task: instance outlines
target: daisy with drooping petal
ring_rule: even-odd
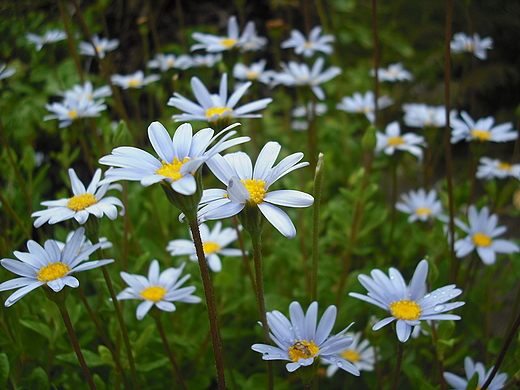
[[[484,207],[478,212],[474,204],[468,207],[468,225],[457,219],[455,221],[458,227],[469,235],[464,238],[456,241],[454,245],[456,256],[460,258],[466,256],[475,249],[485,265],[491,265],[495,263],[496,257],[496,253],[503,253],[508,254],[520,251],[519,246],[511,241],[502,239],[495,239],[504,233],[508,229],[504,226],[497,226],[498,218],[496,214],[490,214],[488,207]]]
[[[465,357],[464,363],[466,378],[459,377],[459,376],[449,372],[444,372],[443,374],[444,378],[449,385],[453,387],[453,390],[466,390],[469,382],[477,372],[478,378],[478,385],[477,389],[481,389],[484,384],[491,373],[493,366],[486,372],[484,365],[480,362],[474,363],[471,357]],[[500,390],[505,386],[508,375],[505,373],[500,373],[495,376],[489,385],[485,390]]]
[[[153,59],[148,61],[147,66],[151,69],[158,69],[162,72],[166,72],[168,70],[172,68],[176,68],[184,70],[189,68],[193,64],[190,56],[185,54],[177,56],[173,54],[156,53]]]
[[[282,72],[278,73],[277,72],[273,73],[272,87],[280,84],[293,87],[304,86],[309,86],[319,100],[323,100],[325,98],[325,94],[320,85],[332,79],[341,74],[341,69],[336,66],[332,66],[323,72],[322,72],[325,62],[324,58],[320,57],[316,59],[311,69],[306,63],[298,63],[291,61],[287,64],[281,63]]]
[[[418,265],[408,286],[406,284],[400,272],[391,266],[388,276],[380,270],[376,269],[371,272],[371,277],[364,275],[359,275],[358,280],[368,291],[367,295],[355,293],[349,293],[350,296],[366,301],[390,312],[391,316],[384,319],[375,324],[372,329],[376,331],[396,320],[396,328],[398,339],[403,343],[407,341],[414,327],[427,320],[459,320],[461,316],[444,313],[464,305],[464,302],[444,303],[462,294],[462,290],[458,289],[453,284],[437,289],[430,293],[426,294],[426,279],[428,271],[428,260],[422,260]]]
[[[47,31],[43,36],[36,35],[38,34],[28,33],[26,36],[27,40],[32,43],[36,45],[36,50],[39,51],[43,48],[44,44],[53,43],[67,39],[67,34],[63,31],[56,29]]]
[[[494,126],[495,119],[492,117],[481,118],[475,122],[466,111],[462,111],[460,115],[462,120],[456,117],[450,118],[450,126],[452,127],[451,142],[454,144],[462,140],[466,140],[468,142],[475,140],[482,142],[490,141],[491,142],[505,142],[515,140],[518,136],[517,132],[514,130],[511,121],[500,125]]]
[[[219,94],[210,94],[206,87],[197,77],[192,77],[191,82],[192,90],[197,100],[198,104],[191,101],[178,93],[174,93],[174,97],[170,98],[167,104],[185,112],[171,116],[176,122],[181,121],[200,120],[214,123],[217,122],[222,122],[226,124],[233,118],[258,118],[263,115],[252,113],[264,109],[268,104],[272,102],[272,98],[266,98],[251,102],[237,108],[233,108],[243,96],[252,83],[250,82],[245,83],[228,97],[227,74],[223,73],[220,84]]]
[[[375,99],[373,91],[367,91],[364,96],[360,92],[355,92],[352,97],[343,97],[342,101],[336,105],[336,109],[351,113],[360,113],[364,114],[371,124],[374,124],[375,118]],[[387,96],[378,97],[378,110],[391,106],[393,104],[393,100]]]
[[[303,157],[303,153],[295,153],[286,157],[275,166],[273,165],[279,154],[281,147],[277,142],[268,142],[261,150],[253,169],[250,157],[243,152],[231,153],[224,156],[216,155],[206,164],[219,180],[227,186],[227,190],[215,189],[204,190],[201,202],[202,207],[199,212],[198,217],[200,221],[223,219],[240,213],[246,206],[257,207],[265,217],[280,233],[289,238],[294,238],[296,230],[289,216],[277,206],[298,207],[307,207],[313,204],[314,199],[311,195],[295,190],[288,190],[268,191],[269,187],[277,180],[293,170],[309,165],[307,162],[298,163]]]
[[[15,251],[13,255],[21,261],[7,258],[2,259],[0,263],[3,267],[22,277],[3,282],[0,286],[0,291],[4,291],[19,288],[16,292],[9,296],[5,302],[6,307],[11,306],[30,292],[40,286],[45,285],[55,292],[59,292],[66,286],[74,288],[79,287],[79,281],[70,274],[103,266],[112,263],[114,259],[107,259],[84,262],[90,255],[99,248],[101,244],[82,246],[84,239],[84,228],[79,228],[61,251],[54,240],[47,240],[43,247],[31,239],[27,243],[28,252]]]
[[[371,347],[368,340],[364,340],[360,342],[361,336],[361,332],[346,332],[344,336],[353,338],[352,344],[338,354],[338,356],[350,362],[360,371],[373,371],[375,362],[375,351],[374,347]],[[329,377],[333,376],[339,368],[336,364],[329,364],[326,371],[326,376]]]
[[[388,155],[393,155],[396,150],[406,151],[412,154],[421,160],[423,152],[420,146],[425,146],[425,141],[424,137],[413,133],[400,134],[401,130],[398,122],[392,122],[385,128],[385,133],[377,132],[376,134],[377,140],[376,149],[376,153],[383,151]]]
[[[92,39],[94,46],[89,42],[80,42],[80,54],[90,56],[95,56],[95,52],[97,52],[100,58],[103,59],[107,52],[115,50],[119,45],[119,39],[114,39],[100,38],[96,35],[92,35]]]
[[[145,77],[143,70],[139,70],[134,73],[129,75],[122,75],[116,74],[111,76],[111,80],[114,84],[119,86],[124,89],[135,88],[141,88],[147,85],[160,79],[160,76],[156,74],[150,75]]]
[[[281,360],[290,361],[286,365],[287,371],[292,372],[303,366],[309,366],[320,359],[327,363],[332,364],[356,376],[360,375],[358,368],[350,362],[336,355],[342,352],[352,344],[353,339],[344,335],[350,326],[335,335],[329,336],[335,322],[337,310],[333,304],[327,308],[317,326],[318,302],[311,303],[306,314],[298,302],[294,301],[289,305],[290,321],[285,315],[278,311],[267,312],[267,321],[271,332],[270,337],[277,346],[262,344],[254,344],[251,348],[255,351],[263,354],[263,360]]]
[[[136,312],[136,316],[138,320],[143,319],[150,309],[154,306],[163,311],[172,312],[176,310],[174,302],[197,303],[201,302],[201,298],[191,294],[197,289],[193,286],[180,288],[190,276],[189,274],[179,278],[183,271],[185,264],[184,262],[179,268],[169,268],[160,273],[159,261],[153,260],[150,265],[147,277],[135,274],[130,274],[124,271],[120,272],[121,277],[129,286],[117,295],[117,300],[137,299],[142,301],[138,306]]]
[[[478,58],[482,60],[487,59],[487,54],[486,50],[491,49],[493,44],[493,39],[490,37],[482,38],[481,40],[479,33],[474,33],[472,38],[469,36],[462,32],[454,34],[453,40],[450,43],[450,48],[453,53],[463,53],[465,52],[472,53]]]
[[[437,217],[442,211],[442,206],[441,201],[437,199],[437,192],[432,189],[428,193],[421,187],[418,191],[410,190],[408,194],[402,194],[401,198],[403,202],[397,202],[395,206],[397,210],[409,214],[408,222],[413,222],[417,220],[426,221],[431,218]]]
[[[154,122],[148,128],[148,134],[150,141],[160,160],[143,150],[132,147],[120,147],[113,149],[112,154],[103,157],[98,161],[102,164],[117,167],[106,171],[104,182],[111,182],[121,180],[139,181],[145,187],[164,181],[169,182],[173,190],[183,195],[191,195],[195,193],[197,185],[194,175],[199,168],[216,154],[225,149],[248,141],[250,137],[239,137],[229,140],[237,131],[229,131],[239,124],[234,124],[223,130],[214,137],[214,129],[206,128],[201,130],[194,135],[190,124],[182,124],[176,131],[172,139],[162,123]],[[222,137],[217,143],[208,150],[208,148],[218,137]]]
[[[0,65],[0,80],[5,79],[11,76],[15,73],[16,73],[16,70],[11,68],[7,68],[7,64],[5,63],[1,64]]]
[[[222,224],[219,220],[211,231],[204,222],[199,226],[201,238],[205,255],[210,269],[214,272],[220,272],[222,269],[222,264],[219,255],[226,256],[234,256],[232,257],[242,256],[242,252],[240,249],[224,248],[237,239],[238,235],[236,229],[229,227],[222,230]],[[191,260],[195,262],[198,261],[193,240],[179,239],[169,241],[166,249],[172,256],[189,255]]]
[[[477,169],[476,177],[480,179],[490,180],[496,178],[503,179],[509,177],[513,177],[520,180],[520,164],[511,164],[503,161],[499,159],[492,159],[488,157],[481,157],[479,161],[480,163]]]
[[[239,80],[246,81],[257,81],[261,82],[265,84],[270,84],[272,76],[275,71],[269,70],[265,71],[265,66],[267,62],[264,58],[258,62],[253,63],[249,66],[242,63],[235,63],[233,70],[233,77]]]
[[[74,170],[71,167],[68,171],[74,196],[70,198],[41,202],[41,205],[48,206],[48,209],[34,212],[31,216],[38,218],[34,221],[34,225],[37,229],[45,223],[54,224],[69,219],[74,218],[79,223],[83,225],[91,214],[98,218],[102,218],[104,214],[113,221],[118,216],[116,205],[122,208],[120,215],[124,215],[124,207],[122,203],[118,198],[112,197],[104,197],[109,188],[109,184],[100,184],[101,174],[101,169],[97,169],[87,189],[78,178]]]
[[[398,81],[412,80],[413,78],[412,74],[404,68],[401,62],[397,63],[391,64],[386,68],[378,68],[378,80],[382,82],[387,81],[393,82]],[[375,71],[373,68],[370,73],[371,76],[375,76]]]
[[[310,31],[308,41],[306,38],[301,32],[295,29],[291,30],[291,38],[281,43],[281,48],[294,48],[294,52],[298,55],[302,55],[308,58],[313,56],[317,52],[321,52],[329,55],[333,53],[333,47],[329,44],[335,41],[334,36],[329,34],[320,36],[322,30],[322,26],[316,26]]]

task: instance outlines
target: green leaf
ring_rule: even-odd
[[[36,367],[31,374],[28,379],[29,384],[28,388],[32,389],[45,390],[50,390],[50,383],[46,373],[45,372],[41,367]]]
[[[22,320],[20,320],[20,322],[23,326],[32,330],[46,338],[50,343],[53,339],[53,333],[49,326],[46,324],[40,321]]]
[[[465,389],[468,390],[472,390],[477,389],[478,385],[479,376],[477,372],[476,371],[471,379],[472,380],[469,380],[467,385]]]
[[[81,349],[86,363],[89,368],[92,368],[102,366],[106,364],[98,355],[88,350]],[[75,352],[70,353],[62,354],[56,356],[56,359],[60,360],[67,363],[74,365],[79,365],[79,361]]]
[[[0,356],[0,388],[6,388],[10,369],[9,362],[7,355],[5,353],[1,353]]]
[[[137,364],[136,367],[137,371],[144,372],[148,372],[164,366],[168,364],[169,363],[169,359],[168,357],[164,357],[160,359],[153,362],[141,364]]]

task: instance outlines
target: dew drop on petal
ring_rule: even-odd
[[[338,367],[342,367],[343,365],[343,363],[342,362],[338,362],[336,363]]]
[[[434,311],[439,312],[445,309],[446,305],[438,305],[434,307]]]

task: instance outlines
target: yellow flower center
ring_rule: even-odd
[[[418,303],[407,298],[408,299],[392,302],[389,306],[389,308],[393,317],[403,320],[416,320],[421,316],[422,310]]]
[[[134,88],[139,87],[141,83],[140,82],[140,81],[136,79],[132,79],[128,81],[128,86]]]
[[[207,109],[205,113],[207,119],[210,119],[212,116],[217,115],[220,117],[222,117],[224,113],[230,112],[234,111],[233,110],[227,107],[214,107]]]
[[[171,178],[174,181],[176,181],[183,177],[183,176],[180,172],[182,165],[191,160],[187,156],[180,162],[176,156],[171,164],[166,162],[162,161],[162,167],[155,170],[156,174]]]
[[[247,179],[245,180],[241,180],[250,195],[250,200],[257,204],[262,203],[267,193],[265,188],[266,184],[264,180],[258,179]]]
[[[97,45],[96,47],[95,45],[95,49],[98,53],[104,51],[104,47],[101,45]]]
[[[70,198],[67,204],[68,208],[77,212],[77,211],[84,210],[84,209],[97,203],[98,201],[94,195],[90,193],[85,193],[80,195],[74,196]]]
[[[479,232],[478,232],[474,234],[472,238],[473,242],[476,246],[482,246],[487,247],[491,245],[492,243],[492,239],[487,235],[483,233]]]
[[[394,137],[388,137],[388,145],[393,146],[401,145],[406,143],[403,138],[402,136],[398,136]]]
[[[294,362],[298,362],[301,358],[305,359],[313,357],[317,354],[320,349],[312,340],[309,342],[306,340],[295,340],[295,343],[290,347],[288,352],[290,359]]]
[[[150,301],[157,302],[161,300],[167,292],[167,291],[164,287],[160,286],[151,286],[146,288],[140,292],[141,297],[145,299]]]
[[[512,167],[512,165],[508,163],[502,162],[500,162],[497,167],[499,169],[504,170],[511,171]]]
[[[306,48],[310,48],[312,47],[312,43],[308,41],[305,41],[304,43],[304,47]]]
[[[486,141],[491,137],[491,133],[490,132],[476,129],[472,129],[471,132],[472,137],[473,137],[479,141]]]
[[[356,362],[360,360],[360,355],[355,351],[350,349],[344,351],[341,356],[346,360],[350,361],[351,362]]]
[[[71,270],[69,266],[61,262],[57,262],[53,263],[48,263],[48,265],[43,267],[38,271],[37,275],[37,280],[43,282],[49,282],[61,278],[67,274]]]
[[[415,213],[420,216],[427,215],[432,215],[432,212],[430,208],[425,207],[421,207],[416,209]]]
[[[77,110],[74,109],[74,110],[69,111],[68,115],[72,120],[73,118],[73,120],[78,118],[78,114]]]
[[[229,49],[236,45],[236,44],[238,41],[236,39],[226,38],[220,41],[221,44],[225,46],[225,47]]]
[[[217,252],[221,248],[219,245],[214,242],[205,242],[207,243],[203,243],[203,249],[205,254],[211,254]]]
[[[258,72],[251,71],[246,73],[248,74],[246,75],[249,80],[256,80],[260,75],[260,73]]]

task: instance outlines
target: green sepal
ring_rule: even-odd
[[[194,175],[197,184],[195,193],[191,195],[184,195],[179,193],[174,190],[169,183],[162,181],[161,185],[169,202],[180,210],[186,217],[188,221],[196,221],[198,208],[203,190],[201,169],[198,169]]]

